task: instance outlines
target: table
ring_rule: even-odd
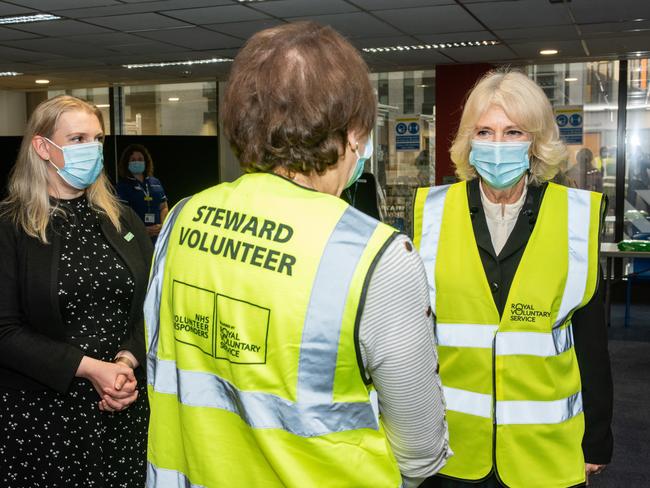
[[[650,258],[650,252],[636,251],[623,251],[619,250],[616,243],[601,243],[600,254],[601,256],[606,258],[605,278],[606,282],[605,295],[605,304],[606,324],[610,327],[611,297],[611,285],[614,280],[614,268],[613,264],[615,259]]]

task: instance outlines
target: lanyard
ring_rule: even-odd
[[[153,199],[151,196],[150,187],[149,189],[148,183],[145,178],[142,182],[138,182],[138,183],[134,189],[138,189],[142,191],[144,195],[144,199],[148,206]]]

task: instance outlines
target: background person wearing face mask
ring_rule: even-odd
[[[601,194],[550,184],[567,151],[559,139],[550,103],[540,88],[524,74],[516,72],[489,72],[469,94],[451,152],[460,184],[418,189],[414,207],[414,240],[425,262],[431,297],[437,317],[436,332],[454,456],[437,476],[422,486],[447,487],[566,487],[584,484],[588,475],[600,472],[612,457],[612,387],[599,274],[598,245],[605,204]]]
[[[257,32],[239,52],[232,68],[222,108],[225,133],[247,173],[234,182],[220,184],[179,203],[171,212],[158,239],[145,311],[148,345],[151,416],[148,449],[148,487],[179,486],[397,488],[404,477],[409,487],[438,470],[450,455],[424,270],[408,238],[336,198],[357,179],[373,149],[369,134],[375,123],[377,103],[364,61],[350,44],[332,29],[312,23],[293,23]]]
[[[103,172],[103,124],[99,110],[86,102],[70,96],[59,96],[41,103],[31,115],[9,183],[8,196],[0,205],[0,487],[143,486],[145,475],[146,428],[148,413],[144,375],[144,339],[142,310],[152,246],[140,220],[130,209],[118,203]]]
[[[147,231],[154,243],[168,212],[167,196],[160,181],[153,176],[154,171],[153,160],[148,150],[141,144],[131,144],[124,149],[118,164],[118,177],[117,192],[120,200],[127,204],[132,208],[145,224]]]

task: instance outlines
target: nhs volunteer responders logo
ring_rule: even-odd
[[[240,364],[262,364],[266,362],[267,341],[270,310],[256,305],[175,280],[173,284],[173,299],[175,339],[180,342],[198,348],[206,354],[218,359],[223,359]]]
[[[537,318],[549,318],[551,315],[551,313],[547,311],[540,311],[535,309],[532,304],[528,304],[519,302],[521,303],[512,303],[510,310],[510,320],[514,322],[520,321],[527,322],[535,323]]]

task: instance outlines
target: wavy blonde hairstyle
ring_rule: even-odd
[[[11,220],[28,235],[47,243],[47,228],[53,215],[57,214],[64,215],[64,210],[50,203],[48,188],[49,179],[51,174],[48,170],[48,162],[41,158],[32,145],[33,138],[38,135],[51,138],[56,129],[59,118],[63,113],[71,111],[83,111],[96,115],[103,130],[104,124],[100,111],[93,105],[78,98],[66,95],[60,95],[40,103],[30,117],[22,141],[18,157],[9,177],[7,198],[2,202],[0,212]],[[107,216],[116,229],[120,230],[120,205],[114,194],[109,181],[103,170],[98,179],[86,189],[85,193],[91,207]]]
[[[477,122],[490,106],[499,106],[518,127],[531,135],[532,141],[529,154],[530,160],[530,183],[538,185],[553,178],[567,159],[567,149],[559,137],[559,132],[550,102],[539,86],[522,72],[506,70],[489,72],[474,86],[467,99],[460,122],[459,128],[450,150],[451,158],[455,165],[457,176],[463,180],[470,180],[478,176],[474,168],[469,164],[471,141],[475,134]]]

